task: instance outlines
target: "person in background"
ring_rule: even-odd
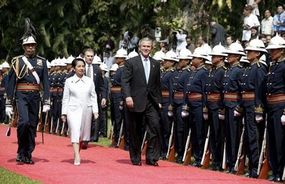
[[[212,47],[213,47],[219,44],[220,42],[224,47],[225,45],[225,31],[224,27],[214,20],[211,20],[210,24],[211,26],[212,43]]]
[[[272,18],[270,10],[265,10],[264,16],[266,16],[262,19],[261,24],[261,34],[268,35],[273,35],[273,31],[272,26],[273,28],[273,16]]]
[[[84,75],[85,71],[85,62],[82,58],[77,58],[72,61],[72,65],[75,70],[75,75],[67,79],[65,83],[63,96],[62,103],[62,114],[61,118],[63,123],[68,122],[68,126],[70,129],[70,138],[72,143],[74,154],[74,165],[80,165],[80,156],[79,152],[80,148],[80,144],[82,140],[89,141],[90,139],[90,134],[92,115],[96,120],[99,117],[97,99],[97,95],[95,89],[94,83],[92,79]]]
[[[283,34],[285,31],[285,14],[284,7],[281,5],[280,4],[277,8],[277,14],[274,15],[273,20],[273,29],[275,33]]]

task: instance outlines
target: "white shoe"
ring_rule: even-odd
[[[80,159],[76,160],[75,158],[74,163],[74,165],[77,166],[81,165],[80,164]]]

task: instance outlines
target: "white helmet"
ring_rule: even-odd
[[[165,53],[161,51],[157,51],[157,53],[156,51],[153,57],[155,60],[159,61],[163,60],[164,56],[165,58]]]
[[[247,58],[246,56],[242,56],[240,60],[240,62],[246,63],[250,63]]]
[[[256,51],[266,53],[268,52],[266,51],[264,43],[260,40],[258,39],[254,39],[250,41],[248,45],[245,49],[247,51]]]
[[[64,66],[68,65],[64,62],[66,62],[66,58],[64,57],[59,59],[60,63],[59,61],[59,66]]]
[[[128,59],[138,56],[138,53],[134,50],[128,54],[127,59]]]
[[[266,49],[268,50],[273,49],[280,49],[280,48],[284,49],[285,47],[285,40],[277,34],[277,35],[272,38],[269,43]]]
[[[192,59],[192,54],[190,50],[186,48],[182,48],[179,53],[178,59]]]
[[[95,55],[93,59],[92,64],[98,64],[98,65],[102,64],[102,61],[100,57],[96,55]]]
[[[213,55],[220,56],[226,56],[228,55],[224,52],[226,51],[225,47],[220,44],[222,43],[219,43],[219,44],[215,46],[212,50],[212,52],[208,55],[215,56]]]
[[[126,50],[122,48],[121,48],[118,50],[117,51],[114,57],[117,58],[127,58],[128,55]]]
[[[68,64],[72,64],[72,62],[75,58],[71,55],[66,59],[65,63]]]
[[[229,47],[225,52],[227,54],[233,54],[245,56],[244,50],[241,44],[236,41],[237,42],[232,43]]]
[[[178,62],[177,55],[173,50],[169,50],[171,51],[168,51],[162,59],[164,60],[168,60]]]
[[[110,71],[117,71],[118,67],[119,68],[118,64],[113,64],[109,70]]]
[[[106,64],[104,63],[103,63],[99,66],[102,71],[108,72],[108,68]]]
[[[4,68],[10,68],[10,66],[6,60],[5,62],[3,62],[1,66],[2,66],[2,70]]]
[[[28,36],[27,38],[23,39],[22,45],[29,44],[36,44],[35,38],[32,36]]]
[[[197,47],[194,51],[194,53],[192,55],[193,58],[196,58],[194,57],[198,58],[202,58],[207,60],[211,60],[210,59],[208,56],[208,55],[205,50],[201,47]]]

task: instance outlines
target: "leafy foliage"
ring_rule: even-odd
[[[171,31],[182,28],[188,31],[194,38],[198,35],[208,35],[209,24],[209,18],[214,17],[227,29],[227,31],[237,37],[241,34],[240,27],[242,20],[242,9],[246,1],[222,0],[168,0],[164,2],[161,0],[126,0],[122,1],[118,0],[68,0],[64,1],[52,0],[0,0],[0,11],[1,15],[0,20],[0,59],[8,59],[23,52],[20,39],[24,31],[24,18],[29,17],[37,29],[38,33],[37,38],[39,54],[51,59],[57,56],[77,55],[82,51],[84,47],[92,47],[99,53],[103,52],[106,41],[110,38],[118,43],[121,36],[125,31],[131,31],[139,36],[152,34],[154,28],[159,25],[162,29],[162,33],[163,39],[170,35]],[[282,1],[273,0],[271,4],[266,1],[262,1],[260,7],[269,7],[274,8],[277,3]]]

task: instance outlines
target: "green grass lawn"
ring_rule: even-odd
[[[0,167],[0,183],[5,184],[40,184],[40,182],[35,180],[29,179],[28,177],[22,176],[18,174],[12,172]]]

